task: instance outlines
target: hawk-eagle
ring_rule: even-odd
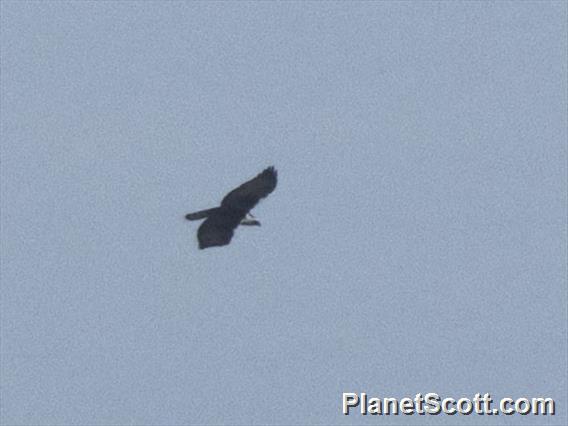
[[[200,249],[216,246],[223,246],[230,243],[235,228],[240,225],[260,226],[260,222],[249,213],[263,197],[264,198],[274,190],[277,184],[277,171],[272,167],[268,167],[254,178],[244,183],[227,194],[223,199],[220,206],[187,214],[185,219],[194,220],[206,219],[199,227],[197,235]]]

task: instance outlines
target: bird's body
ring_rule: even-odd
[[[199,248],[203,249],[208,247],[221,246],[229,244],[236,228],[240,225],[255,225],[260,226],[260,222],[253,217],[249,212],[260,200],[268,195],[275,189],[277,182],[277,173],[274,167],[269,167],[254,178],[239,186],[224,197],[219,207],[209,209],[187,214],[185,219],[192,220],[206,219],[198,229]]]

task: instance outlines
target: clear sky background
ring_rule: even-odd
[[[566,232],[567,46],[567,2],[386,2],[334,3],[58,2],[1,2],[1,223],[2,227],[1,350],[1,420],[4,425],[366,424],[565,424],[567,417],[567,236]],[[430,392],[455,398],[488,392],[495,398],[544,396],[557,399],[556,417],[404,416],[385,418],[341,415],[341,392],[365,392],[376,397],[401,397]],[[264,226],[238,229],[230,246],[198,251],[196,237],[197,223],[183,220],[186,212],[214,206],[228,191],[273,164],[281,177],[276,191],[253,210]]]

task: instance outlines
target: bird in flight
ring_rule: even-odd
[[[277,184],[277,171],[272,167],[268,167],[254,178],[244,183],[227,194],[223,199],[220,206],[187,214],[185,218],[189,220],[198,220],[206,218],[199,228],[197,234],[200,249],[216,246],[223,246],[229,244],[236,228],[240,225],[255,226],[261,226],[260,222],[249,212],[260,200],[268,196],[275,188]]]

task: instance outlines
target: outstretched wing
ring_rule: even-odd
[[[211,216],[201,224],[197,233],[199,244],[199,248],[202,249],[214,246],[223,246],[229,244],[232,238],[235,229],[238,224],[233,221],[227,221],[222,218],[215,216]]]
[[[269,167],[254,178],[246,182],[226,195],[221,203],[221,207],[235,209],[247,212],[251,210],[258,203],[260,199],[264,198],[274,190],[277,184],[277,173],[274,167]]]

